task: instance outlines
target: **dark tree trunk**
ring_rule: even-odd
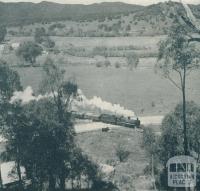
[[[82,185],[81,179],[81,175],[79,175],[79,189],[81,189]]]
[[[52,173],[50,173],[49,180],[49,191],[55,191],[55,187],[56,183],[55,179]]]
[[[40,179],[39,184],[39,191],[42,191],[43,189],[43,183]]]
[[[17,172],[19,180],[19,186],[20,190],[23,190],[22,178],[21,173],[20,164],[18,160],[17,162]]]
[[[74,188],[74,182],[72,177],[71,179],[71,183],[72,191]]]
[[[88,189],[90,189],[90,181],[88,177],[87,184]]]
[[[63,169],[60,176],[60,190],[63,191],[65,190],[65,173]]]
[[[20,152],[18,147],[17,149],[17,159],[16,164],[17,162],[16,166],[17,164],[16,169],[17,167],[17,173],[19,181],[19,189],[22,190],[23,190],[22,176],[21,174],[20,163],[20,158],[19,160]]]
[[[189,154],[188,147],[187,132],[186,116],[186,94],[185,90],[186,82],[186,65],[184,62],[184,72],[183,77],[182,88],[183,104],[183,126],[184,142],[184,151],[185,155],[188,155]]]

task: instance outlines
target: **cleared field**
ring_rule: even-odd
[[[90,47],[99,46],[105,46],[109,47],[114,46],[122,46],[137,45],[150,47],[153,46],[155,47],[159,41],[167,37],[164,35],[158,36],[160,35],[157,36],[144,36],[124,37],[67,37],[51,36],[51,38],[55,41],[58,46],[61,45],[65,46],[67,44],[72,44],[75,46],[81,46],[85,47],[92,46]],[[8,40],[13,43],[16,42],[22,42],[28,40],[33,40],[33,37],[8,37],[7,41]]]
[[[134,111],[138,116],[149,115],[164,115],[175,107],[175,105],[181,101],[181,95],[178,89],[177,89],[168,81],[158,74],[155,74],[154,65],[156,62],[156,58],[140,58],[139,68],[130,70],[126,67],[122,67],[126,62],[126,57],[111,57],[107,58],[99,56],[93,58],[85,57],[81,57],[69,55],[63,52],[52,56],[56,61],[63,60],[61,65],[66,71],[66,79],[72,77],[76,80],[79,87],[88,98],[92,98],[94,96],[99,96],[104,100],[115,104],[119,104]],[[130,46],[137,47],[144,53],[150,50],[157,51],[157,45],[160,40],[165,38],[165,36],[152,37],[148,36],[146,37],[86,37],[82,38],[76,37],[51,37],[55,40],[58,50],[62,50],[66,48],[75,47],[82,47],[86,49],[92,49],[96,47],[107,47],[116,48],[119,52],[121,51],[120,47],[126,47]],[[16,68],[21,77],[22,83],[25,87],[29,85],[37,92],[42,77],[41,68]],[[199,104],[200,102],[200,85],[199,76],[200,72],[192,72],[187,81],[187,99],[192,100]],[[104,62],[106,58],[112,63],[112,67],[96,67],[96,63],[100,61]],[[23,37],[21,38],[16,37],[11,39],[11,42],[21,42],[30,38]],[[42,56],[38,62],[43,63],[46,57]],[[117,62],[121,64],[120,68],[116,68],[115,65]]]
[[[85,38],[79,37],[52,37],[55,41],[57,46],[62,47],[67,46],[65,45],[71,44],[75,46],[86,47],[105,46],[105,47],[122,46],[130,46],[128,45],[137,46],[151,48],[157,48],[157,43],[161,40],[165,38],[165,36],[158,36],[154,37],[150,36],[145,36],[139,37],[141,36],[137,36],[135,37],[83,37]]]
[[[165,114],[174,108],[176,104],[181,101],[181,95],[178,89],[177,89],[167,80],[162,78],[159,74],[155,74],[152,63],[148,67],[146,62],[139,67],[131,72],[129,69],[119,68],[119,69],[111,67],[105,68],[106,67],[98,68],[92,65],[63,66],[66,71],[66,79],[71,77],[75,78],[77,82],[79,87],[88,98],[92,98],[94,96],[100,96],[103,100],[108,101],[112,103],[119,104],[129,109],[133,110],[136,114],[140,116],[145,115],[161,115]],[[16,68],[20,75],[23,86],[25,87],[29,85],[32,86],[35,91],[37,91],[42,77],[41,68],[33,68]],[[200,103],[200,89],[199,72],[192,72],[187,81],[187,99],[195,101],[196,103]]]

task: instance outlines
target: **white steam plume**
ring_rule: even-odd
[[[10,102],[13,103],[16,101],[20,101],[23,103],[21,104],[25,104],[29,103],[29,102],[34,100],[37,101],[43,98],[47,98],[51,96],[52,95],[40,95],[36,96],[33,94],[33,90],[32,87],[28,86],[29,87],[25,87],[27,88],[23,90],[25,91],[16,91],[14,92],[12,97],[11,98]]]
[[[113,104],[109,102],[102,100],[100,97],[96,96],[95,96],[91,99],[87,99],[80,89],[78,89],[78,95],[76,99],[72,101],[72,108],[75,108],[75,110],[87,112],[89,111],[92,112],[98,111],[98,113],[103,113],[105,112],[114,114],[121,115],[128,117],[128,116],[133,117],[135,116],[134,112],[130,110],[128,110],[118,104]],[[21,104],[26,104],[33,100],[37,101],[44,98],[52,97],[52,94],[41,95],[35,96],[31,87],[29,86],[23,91],[15,91],[10,101],[12,103],[19,100],[23,103]]]
[[[80,89],[78,91],[78,96],[76,100],[74,102],[74,106],[79,106],[81,108],[85,109],[96,110],[94,109],[100,110],[101,114],[103,112],[108,112],[119,115],[134,117],[135,115],[133,111],[126,109],[118,104],[113,104],[109,102],[102,100],[100,97],[96,96],[95,96],[91,99],[87,99],[85,95],[84,95]]]

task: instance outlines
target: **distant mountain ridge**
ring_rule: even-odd
[[[113,3],[109,3],[105,2],[105,3],[86,5],[78,4],[61,4],[50,2],[44,1],[37,4],[29,2],[11,3],[6,3],[0,2],[0,24],[7,24],[11,25],[23,23],[24,24],[29,24],[32,22],[58,21],[61,20],[82,20],[87,19],[90,17],[94,18],[99,18],[108,16],[112,16],[117,14],[135,12],[141,10],[144,6],[135,5],[131,5],[119,2]]]
[[[40,22],[50,22],[68,20],[78,21],[89,20],[98,20],[106,18],[116,18],[121,15],[133,14],[135,18],[140,20],[143,19],[147,21],[147,22],[153,18],[157,18],[156,21],[161,17],[166,21],[170,20],[171,15],[175,6],[183,6],[177,3],[171,1],[162,3],[155,4],[148,6],[143,6],[118,2],[105,2],[97,4],[97,3],[89,5],[77,4],[61,4],[50,2],[44,1],[40,3],[23,2],[17,3],[8,3],[0,2],[0,24],[13,25],[21,25],[30,24]],[[200,5],[190,5],[191,8],[196,17],[200,17]]]

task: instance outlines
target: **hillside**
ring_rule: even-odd
[[[42,2],[38,4],[30,3],[0,3],[0,22],[10,26],[9,34],[12,36],[33,36],[36,27],[44,27],[50,36],[89,37],[101,37],[130,36],[141,35],[139,36],[160,35],[167,34],[175,19],[177,14],[185,15],[185,12],[182,6],[178,3],[169,1],[169,2],[154,4],[147,7],[117,2],[115,3],[104,3],[88,5],[68,5],[46,2]],[[200,16],[200,5],[190,5],[192,11],[197,18]]]
[[[43,2],[36,4],[28,2],[14,3],[4,3],[0,2],[0,22],[6,24],[12,25],[16,25],[24,23],[28,24],[36,22],[45,22],[63,20],[80,20],[95,19],[110,16],[114,16],[118,14],[125,13],[134,12],[142,9],[144,7],[137,5],[132,5],[121,3],[104,3],[88,5],[84,5],[76,4],[77,5],[69,4],[60,4],[48,2]]]
[[[84,152],[98,164],[104,164],[109,166],[114,167],[115,171],[114,173],[105,177],[103,176],[106,180],[110,180],[112,182],[121,190],[133,191],[136,190],[140,191],[144,190],[148,190],[150,191],[152,186],[151,181],[149,174],[145,174],[144,170],[148,165],[150,160],[148,159],[147,154],[142,146],[142,133],[136,131],[131,129],[119,128],[106,133],[99,131],[90,132],[79,134],[77,136],[77,142],[80,147],[84,150]],[[116,154],[116,150],[118,149],[120,145],[123,145],[123,149],[130,153],[128,157],[124,162],[120,162]]]
[[[183,6],[179,3],[169,1],[169,2],[154,4],[156,5],[151,5],[146,7],[142,10],[137,12],[138,13],[133,13],[133,21],[137,24],[141,25],[142,27],[142,33],[146,34],[148,35],[152,30],[152,33],[166,34],[169,30],[177,16],[177,15],[181,15],[186,16],[185,10],[184,10]],[[192,11],[197,18],[200,18],[200,5],[189,5]]]

